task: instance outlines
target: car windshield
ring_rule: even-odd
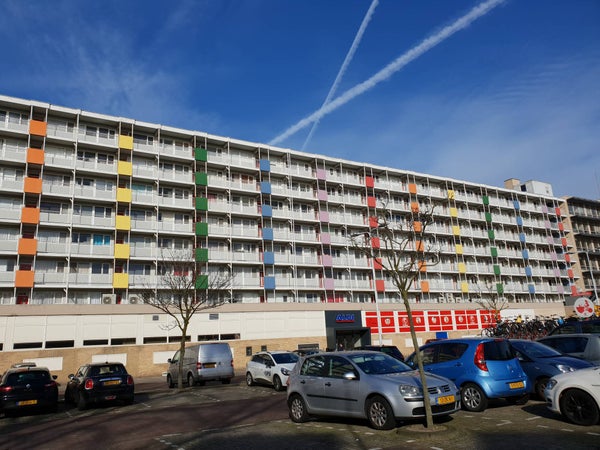
[[[392,357],[381,353],[375,354],[362,354],[350,355],[349,359],[364,372],[367,374],[387,374],[404,372],[413,370],[412,368]]]
[[[13,386],[19,385],[36,384],[41,384],[48,383],[50,379],[49,373],[44,371],[27,371],[29,372],[13,373],[8,375],[7,384]]]
[[[554,349],[546,345],[537,342],[531,341],[515,341],[510,344],[518,351],[531,358],[546,358],[562,356],[562,354]]]
[[[291,353],[280,353],[272,354],[273,359],[274,359],[277,364],[284,364],[295,363],[297,362],[299,358],[297,354],[293,353],[289,352]]]

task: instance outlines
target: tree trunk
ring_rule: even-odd
[[[431,407],[430,398],[428,391],[426,376],[426,372],[424,370],[421,355],[419,351],[419,347],[414,325],[411,307],[408,298],[408,292],[402,292],[402,296],[404,303],[407,312],[413,346],[415,350],[415,358],[420,376],[420,380],[422,385],[426,423],[425,424],[426,428],[433,428],[433,416]]]
[[[180,357],[178,366],[177,385],[179,390],[183,390],[183,380],[184,360],[186,347],[185,346],[186,342],[187,326],[186,322],[182,330],[182,334],[180,342]]]

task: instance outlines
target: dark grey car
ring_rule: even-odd
[[[587,334],[581,333],[579,334],[559,334],[545,337],[538,339],[538,341],[555,349],[564,354],[571,356],[580,358],[590,362],[595,365],[600,365],[600,334]]]
[[[312,415],[366,418],[374,429],[392,429],[396,424],[396,419],[425,417],[423,394],[419,373],[400,361],[381,352],[365,351],[348,351],[344,352],[322,353],[306,357],[297,364],[288,379],[288,403],[290,418],[295,422],[304,422]],[[460,409],[460,392],[453,382],[443,377],[431,374],[426,374],[427,386],[433,414],[437,416],[449,415]]]

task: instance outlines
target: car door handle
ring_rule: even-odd
[[[330,382],[326,382],[325,385],[326,386],[330,387],[331,385],[331,383]]]

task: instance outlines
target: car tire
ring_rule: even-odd
[[[171,389],[175,387],[175,383],[174,383],[172,378],[170,374],[167,374],[167,380],[168,388],[170,388]]]
[[[298,394],[294,394],[288,399],[289,416],[292,421],[296,423],[303,423],[309,420],[310,417],[307,410],[306,404],[302,397]]]
[[[545,400],[545,396],[544,391],[548,382],[550,378],[548,377],[541,377],[536,381],[535,386],[535,391],[538,398],[542,400]]]
[[[187,377],[187,382],[189,387],[193,387],[195,384],[195,380],[192,374],[190,372]]]
[[[600,419],[600,412],[594,398],[584,391],[577,389],[569,389],[561,393],[559,403],[561,414],[569,421],[577,425],[586,426],[596,425]]]
[[[393,429],[396,425],[396,420],[392,409],[388,401],[384,398],[380,396],[373,396],[367,400],[365,408],[368,421],[371,427],[378,430],[388,430]]]
[[[479,412],[483,411],[487,408],[488,400],[485,394],[481,388],[475,384],[471,383],[467,383],[461,387],[461,403],[463,408],[468,411],[475,412]]]
[[[273,379],[273,386],[275,391],[281,391],[285,388],[279,376],[277,375],[275,375]]]
[[[247,372],[246,375],[246,382],[247,386],[253,386],[255,383],[252,376],[250,372]]]
[[[82,411],[88,408],[88,403],[84,395],[79,394],[78,397],[77,402],[77,406],[78,410]]]

